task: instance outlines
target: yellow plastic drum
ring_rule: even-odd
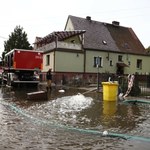
[[[118,90],[118,83],[116,82],[102,82],[103,88],[103,100],[106,101],[116,101],[117,100]]]

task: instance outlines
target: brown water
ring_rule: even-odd
[[[1,88],[0,91],[0,139],[0,150],[48,150],[93,150],[105,150],[103,149],[120,150],[128,149],[135,150],[141,150],[150,149],[150,142],[144,139],[150,138],[150,104],[126,104],[120,101],[116,102],[106,102],[102,100],[102,94],[94,92],[92,93],[88,93],[84,96],[76,93],[83,93],[84,91],[72,89],[68,89],[65,93],[59,93],[58,90],[53,90],[51,94],[49,94],[49,100],[35,101],[27,100],[27,92],[35,91],[37,89],[15,89]],[[132,138],[128,139],[116,137],[104,136],[100,135],[103,131],[107,131],[110,133],[117,133],[134,136]],[[101,132],[99,134],[95,134],[90,130],[99,131]],[[141,136],[144,140],[139,140],[135,137]]]

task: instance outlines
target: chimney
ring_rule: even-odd
[[[121,25],[120,24],[120,22],[116,21],[112,21],[112,25],[117,26]]]
[[[87,15],[86,20],[91,21],[91,17],[89,15],[88,17]]]

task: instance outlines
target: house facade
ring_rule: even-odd
[[[113,74],[117,75],[130,74],[150,74],[150,67],[146,64],[149,64],[150,60],[150,55],[146,51],[144,47],[132,29],[127,27],[120,26],[120,22],[114,21],[110,24],[92,20],[91,17],[82,18],[73,16],[68,16],[64,31],[54,32],[48,35],[43,38],[38,38],[35,43],[35,49],[39,50],[44,52],[43,59],[43,75],[51,67],[55,77],[55,81],[60,82],[65,76],[65,80],[78,79],[79,77],[82,81],[83,78],[87,80],[96,80],[97,71],[101,74]]]

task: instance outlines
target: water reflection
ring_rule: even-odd
[[[117,116],[119,117],[120,121],[118,119],[118,124],[120,129],[127,131],[127,130],[129,131],[134,129],[139,125],[137,124],[141,121],[141,117],[138,116],[142,116],[140,108],[140,104],[139,106],[137,105],[132,104],[130,105],[119,105],[118,110],[118,114]]]
[[[103,101],[103,114],[109,116],[110,117],[115,114],[115,113],[117,110],[117,101]]]

